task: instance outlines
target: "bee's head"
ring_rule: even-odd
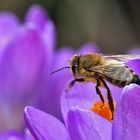
[[[75,75],[79,74],[79,70],[81,70],[79,68],[81,55],[74,55],[71,60],[70,65],[73,75]]]

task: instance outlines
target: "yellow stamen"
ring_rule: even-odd
[[[104,106],[103,103],[98,101],[99,102],[95,102],[93,106],[93,108],[91,108],[92,111],[105,118],[111,122],[113,121],[112,118],[112,114],[110,110],[108,102],[104,103]],[[114,108],[116,108],[116,104],[114,101]]]

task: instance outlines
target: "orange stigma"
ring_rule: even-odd
[[[93,108],[91,108],[92,111],[105,118],[111,122],[113,121],[112,118],[112,114],[110,110],[108,102],[105,102],[103,106],[103,103],[100,101],[96,102],[95,102],[93,106]],[[113,105],[114,103],[114,108],[116,108],[116,104],[114,101]]]

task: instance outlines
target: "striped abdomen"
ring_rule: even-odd
[[[106,71],[105,75],[105,79],[114,85],[115,85],[119,87],[123,87],[132,83],[134,83],[140,85],[140,79],[138,75],[132,70],[126,66],[121,66],[119,67],[113,67],[108,71]]]

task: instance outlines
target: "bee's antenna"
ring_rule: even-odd
[[[63,67],[52,72],[51,75],[53,74],[66,68],[70,68],[69,69],[71,68],[68,66],[64,67]]]

